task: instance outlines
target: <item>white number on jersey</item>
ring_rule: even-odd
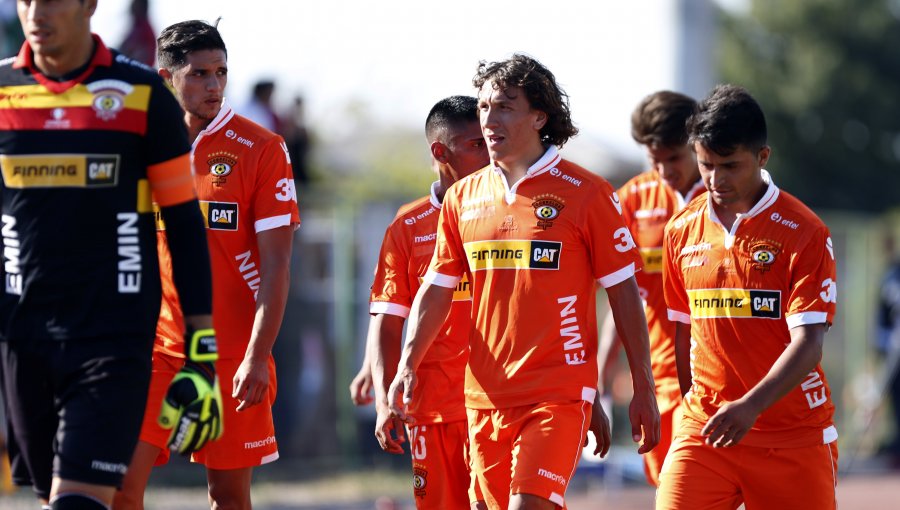
[[[620,243],[615,245],[615,249],[620,252],[624,253],[632,249],[636,246],[630,231],[627,227],[622,227],[614,232],[614,238]]]
[[[276,189],[279,191],[275,194],[275,198],[280,201],[288,201],[292,200],[296,202],[297,200],[295,186],[293,180],[288,178],[283,178],[276,183]]]
[[[820,297],[827,303],[829,302],[836,303],[836,297],[837,291],[836,282],[831,279],[832,278],[828,278],[823,281],[822,286],[824,290],[820,293]]]

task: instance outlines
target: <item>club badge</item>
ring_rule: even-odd
[[[532,203],[534,209],[534,213],[537,219],[537,226],[544,230],[552,227],[553,221],[557,218],[564,207],[563,201],[561,197],[551,194],[543,194],[535,197]]]

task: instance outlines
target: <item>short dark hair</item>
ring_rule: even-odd
[[[478,122],[477,98],[471,96],[455,95],[438,101],[431,109],[426,119],[425,128],[426,136],[430,142],[444,136],[446,131],[465,122]]]
[[[760,106],[744,87],[727,84],[720,84],[713,89],[708,97],[701,101],[696,112],[688,119],[687,126],[690,143],[699,143],[719,155],[729,155],[740,147],[756,152],[767,144],[767,130],[765,116]]]
[[[694,99],[683,94],[666,90],[662,90],[646,96],[633,111],[631,119],[631,133],[634,140],[639,144],[654,147],[667,147],[671,148],[685,145],[688,140],[686,121],[696,110],[697,104]]]
[[[174,24],[164,29],[157,40],[157,59],[160,67],[170,70],[179,69],[185,65],[187,56],[190,52],[205,50],[222,50],[227,57],[227,50],[224,42],[216,27],[204,21],[196,20],[190,20]]]
[[[553,74],[544,66],[534,58],[521,54],[514,54],[511,58],[501,61],[489,63],[480,60],[477,72],[473,80],[473,85],[479,90],[486,82],[491,81],[495,89],[502,90],[517,86],[522,88],[531,107],[547,114],[547,121],[540,131],[540,136],[543,143],[561,146],[578,133],[578,129],[574,125],[571,118],[568,95],[557,83]]]

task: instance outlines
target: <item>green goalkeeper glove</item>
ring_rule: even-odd
[[[163,429],[172,429],[168,442],[169,449],[185,455],[201,449],[208,441],[215,440],[222,436],[223,428],[223,419],[222,399],[214,364],[218,357],[214,329],[202,329],[193,331],[189,328],[185,335],[185,348],[186,358],[184,366],[175,376],[169,385],[157,422]]]

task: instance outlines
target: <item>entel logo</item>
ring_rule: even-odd
[[[796,230],[799,226],[799,224],[789,219],[784,218],[777,212],[773,212],[770,217],[771,220],[782,225]]]
[[[230,130],[227,130],[225,134],[226,138],[234,140],[237,136],[235,132],[233,130],[229,129]]]

